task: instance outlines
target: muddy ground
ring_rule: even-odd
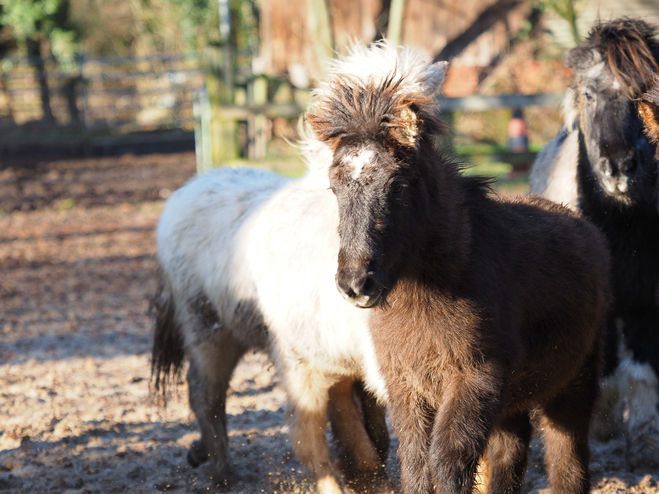
[[[82,159],[0,159],[0,417],[0,493],[123,493],[160,492],[194,493],[218,491],[205,466],[194,469],[188,466],[185,457],[189,444],[199,436],[188,406],[184,383],[164,410],[149,398],[149,359],[151,324],[148,314],[149,298],[154,289],[154,228],[166,197],[195,173],[193,153],[176,154]],[[314,492],[313,484],[293,456],[287,433],[284,392],[266,356],[252,353],[238,366],[227,403],[232,457],[238,479],[232,487],[219,490],[240,493],[274,492],[287,493]],[[597,493],[659,493],[659,472],[630,471],[625,467],[623,438],[604,443],[593,442],[592,471]],[[543,492],[547,485],[540,459],[540,445],[535,439],[524,492]],[[386,465],[391,478],[398,479],[394,447]]]

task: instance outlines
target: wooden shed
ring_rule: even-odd
[[[454,66],[487,66],[505,49],[511,37],[518,32],[531,11],[531,2],[527,0],[405,0],[400,40],[403,45],[421,47],[437,60],[450,60]],[[287,75],[301,66],[307,69],[310,78],[320,76],[319,57],[312,38],[323,26],[316,25],[313,9],[327,8],[333,49],[340,53],[344,51],[351,40],[370,42],[387,34],[391,0],[263,0],[261,14],[261,51],[258,63],[265,73]]]

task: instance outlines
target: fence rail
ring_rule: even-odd
[[[38,57],[0,59],[0,149],[18,149],[16,143],[57,142],[73,145],[77,142],[102,142],[100,146],[107,146],[130,133],[150,131],[169,131],[190,133],[194,129],[199,157],[204,163],[200,168],[218,165],[217,147],[224,148],[233,143],[234,137],[220,136],[223,122],[240,122],[246,126],[248,157],[261,157],[265,152],[265,134],[263,130],[265,119],[296,119],[305,109],[305,98],[292,97],[298,89],[292,88],[287,102],[274,102],[269,98],[275,80],[261,76],[249,80],[244,87],[235,89],[234,98],[246,104],[211,104],[207,94],[203,97],[207,83],[207,65],[204,54],[164,55],[144,57],[79,57],[75,64],[63,66],[52,59],[45,60]],[[480,111],[501,107],[558,106],[562,98],[560,92],[530,95],[472,96],[458,98],[438,97],[437,102],[442,111],[449,112],[457,110]],[[56,132],[43,132],[54,128]]]
[[[205,72],[202,56],[198,54],[173,56],[169,55],[145,57],[79,57],[75,64],[61,65],[54,60],[45,60],[37,57],[0,59],[0,128],[4,135],[15,137],[17,128],[27,132],[55,127],[76,127],[88,132],[109,131],[120,134],[129,132],[179,129],[192,130],[194,126],[192,103],[194,91],[204,86]]]
[[[563,99],[563,93],[542,93],[538,94],[527,95],[509,94],[505,95],[483,96],[478,95],[463,97],[441,97],[437,98],[440,108],[444,111],[464,110],[475,111],[483,111],[496,108],[507,107],[548,106],[559,106]]]

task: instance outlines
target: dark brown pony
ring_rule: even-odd
[[[339,204],[341,242],[335,283],[344,297],[361,307],[373,307],[371,326],[379,362],[386,379],[393,424],[398,435],[403,487],[406,493],[441,492],[471,494],[479,459],[487,460],[488,493],[520,492],[525,471],[534,410],[545,441],[545,459],[553,493],[587,493],[590,487],[588,429],[598,389],[602,330],[609,299],[607,248],[599,231],[579,214],[537,197],[508,201],[491,196],[488,179],[462,176],[459,167],[443,156],[435,144],[443,129],[426,98],[405,90],[399,78],[338,77],[307,119],[318,137],[335,151],[329,182]]]

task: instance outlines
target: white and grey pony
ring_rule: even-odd
[[[612,284],[614,295],[605,350],[603,393],[594,433],[603,439],[622,432],[627,436],[627,459],[632,467],[659,467],[659,384],[657,378],[659,367],[659,215],[657,211],[657,161],[654,147],[645,136],[643,123],[639,115],[638,100],[657,70],[659,58],[659,42],[656,29],[642,21],[625,18],[595,25],[583,45],[569,51],[563,56],[567,66],[575,71],[574,81],[567,92],[564,105],[565,121],[562,130],[539,154],[530,173],[530,191],[580,210],[604,232],[612,251]]]
[[[157,228],[157,257],[160,275],[158,292],[152,305],[156,320],[152,364],[152,373],[156,390],[162,390],[188,359],[190,365],[187,375],[190,403],[201,428],[201,440],[194,443],[187,457],[193,466],[209,458],[214,479],[226,480],[230,474],[225,404],[231,374],[243,354],[249,349],[264,349],[269,353],[286,388],[293,449],[316,480],[319,494],[343,492],[331,461],[325,433],[328,415],[333,429],[357,476],[372,479],[386,459],[389,440],[382,405],[387,399],[367,323],[369,312],[341,298],[334,284],[339,248],[337,200],[329,188],[328,170],[334,153],[308,131],[300,146],[309,169],[303,178],[289,181],[269,172],[244,169],[222,169],[198,176],[169,197]],[[441,89],[447,64],[434,64],[420,52],[399,48],[384,40],[369,47],[355,46],[348,55],[332,63],[329,75],[372,80],[376,84],[388,77],[400,81],[401,91],[416,91],[430,96]],[[354,382],[363,382],[362,407],[358,407],[352,395]],[[333,90],[330,83],[320,83],[316,97]]]

